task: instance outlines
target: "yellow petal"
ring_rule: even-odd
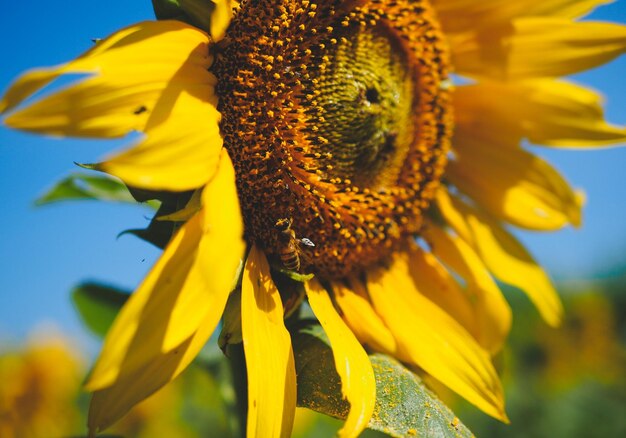
[[[248,256],[242,281],[242,296],[241,300],[243,341],[246,360],[248,383],[248,403],[247,438],[262,437],[289,437],[292,430],[296,404],[296,381],[294,361],[290,335],[284,326],[283,307],[279,292],[270,275],[269,266],[264,254],[254,245]]]
[[[568,18],[576,18],[589,12],[599,5],[609,3],[613,0],[519,0],[515,1],[505,0],[432,0],[446,33],[470,31],[474,30],[478,27],[490,24],[506,22],[512,19],[524,16],[554,16]]]
[[[581,219],[581,199],[555,169],[542,159],[519,148],[508,148],[486,143],[475,142],[469,148],[469,143],[456,146],[457,160],[451,161],[446,171],[448,178],[454,185],[495,216],[519,227],[535,230],[557,230],[569,224],[579,226]]]
[[[92,391],[114,385],[148,366],[163,355],[176,349],[193,335],[204,320],[211,318],[215,328],[225,306],[240,259],[244,253],[243,228],[235,186],[234,171],[228,156],[224,149],[217,174],[212,182],[204,189],[203,198],[204,208],[181,227],[151,271],[120,312],[108,334],[100,357],[86,385]]]
[[[214,77],[206,71],[213,61],[208,52],[208,37],[196,28],[175,21],[140,23],[121,30],[99,42],[90,50],[75,60],[60,66],[28,72],[18,79],[9,89],[0,103],[0,111],[7,112],[54,79],[65,74],[87,74],[87,77],[60,91],[37,101],[9,115],[5,120],[6,124],[15,128],[56,135],[102,137],[121,137],[134,130],[142,131],[159,105],[164,106],[157,118],[163,118],[163,112],[167,110],[160,100],[162,92],[166,89],[176,88],[180,91],[190,84],[214,83]]]
[[[67,72],[76,73],[98,73],[98,67],[88,62],[89,58],[98,56],[102,53],[126,38],[130,35],[137,32],[138,25],[134,25],[126,28],[122,29],[111,36],[99,42],[91,49],[79,57],[72,63],[60,65],[55,67],[34,69],[24,74],[15,81],[10,87],[0,101],[0,113],[4,113],[9,111],[18,105],[37,91],[48,84],[59,76]]]
[[[471,247],[460,238],[447,233],[440,228],[431,224],[423,233],[424,238],[431,244],[432,250],[439,259],[448,266],[465,281],[467,290],[471,297],[475,314],[476,338],[483,347],[493,354],[500,351],[510,330],[512,319],[511,309],[481,260]],[[448,307],[440,306],[446,310]]]
[[[407,252],[411,277],[417,288],[423,295],[450,315],[478,340],[480,334],[474,310],[468,294],[464,291],[448,270],[432,254],[425,251],[413,243]]]
[[[198,302],[206,303],[215,294],[221,295],[224,291],[231,292],[238,269],[245,250],[245,243],[243,239],[243,222],[236,188],[234,167],[226,150],[222,149],[218,168],[214,177],[204,189],[202,193],[203,217],[203,234],[198,249],[197,266],[203,277],[196,286],[196,290],[180,294],[185,300],[179,299],[169,318],[168,331],[163,344],[165,351],[174,348],[196,324],[193,316]]]
[[[626,27],[620,25],[595,22],[576,23],[568,19],[545,17],[518,18],[510,23],[480,28],[474,33],[463,34],[451,41],[453,62],[458,72],[467,75],[485,76],[503,80],[515,80],[538,77],[555,77],[574,73],[592,68],[607,62],[623,53],[626,49]]]
[[[334,295],[335,301],[342,312],[342,316],[345,322],[360,342],[369,346],[378,351],[393,355],[396,350],[396,343],[394,337],[372,307],[365,287],[359,279],[351,278],[349,286],[341,282],[332,282],[332,288]]]
[[[376,397],[376,386],[374,373],[367,355],[365,351],[354,335],[338,315],[326,290],[321,286],[317,280],[313,279],[305,284],[306,293],[311,307],[329,339],[332,349],[336,368],[341,380],[343,397],[350,403],[350,411],[343,427],[338,433],[339,438],[357,437],[366,427],[373,413]]]
[[[546,322],[554,326],[559,324],[563,313],[562,305],[556,292],[549,279],[543,270],[535,261],[525,248],[498,222],[489,216],[474,209],[455,198],[451,198],[441,193],[438,198],[438,206],[443,216],[454,229],[479,255],[489,270],[499,279],[524,291],[535,305]]]
[[[398,255],[394,259],[390,267],[373,270],[367,273],[368,290],[375,309],[395,336],[401,353],[413,363],[491,416],[507,422],[501,385],[487,354],[464,328],[449,315],[419,292],[412,281],[406,256]]]
[[[229,25],[233,15],[233,10],[238,4],[238,2],[234,0],[211,0],[215,6],[211,14],[210,27],[210,33],[214,41],[218,41],[222,39]]]
[[[4,123],[15,128],[56,135],[100,137],[121,137],[133,131],[143,132],[146,137],[130,150],[117,155],[101,165],[101,169],[119,177],[130,185],[146,189],[182,191],[200,187],[210,179],[217,164],[222,143],[218,124],[221,117],[216,108],[217,100],[214,91],[216,79],[207,69],[212,65],[207,35],[195,28],[175,21],[141,23],[116,33],[98,44],[95,48],[76,60],[60,67],[27,73],[8,91],[0,107],[10,108],[59,75],[71,73],[91,73],[87,78],[9,115]]]
[[[457,87],[454,92],[456,122],[455,143],[461,146],[465,145],[470,141],[491,141],[485,134],[491,135],[494,130],[500,131],[499,138],[513,137],[515,145],[522,136],[536,144],[552,146],[579,147],[609,145],[626,141],[626,128],[608,124],[604,119],[601,96],[589,89],[565,81],[548,79],[539,79],[512,83],[482,82],[474,85]],[[499,147],[508,144],[497,139]]]
[[[453,200],[452,196],[445,185],[441,185],[438,190],[436,196],[436,207],[443,217],[446,223],[451,226],[454,231],[464,240],[469,243],[472,244],[471,230],[469,226],[466,222],[465,217],[457,208],[456,204],[453,204]]]
[[[214,312],[209,312],[201,322],[195,333],[175,349],[162,354],[150,361],[141,369],[118,379],[113,385],[94,392],[90,404],[88,419],[88,425],[91,437],[97,432],[106,428],[121,418],[134,406],[172,380],[184,370],[198,354],[214,330],[216,323]]]
[[[153,127],[150,123],[145,130],[146,138],[135,146],[111,158],[100,165],[101,169],[118,177],[131,186],[153,190],[183,191],[200,187],[213,176],[223,142],[219,130],[220,115],[216,108],[217,103],[211,86],[197,85],[205,91],[196,95],[191,86],[184,90],[176,90],[176,95],[171,97],[167,90],[162,95],[163,99],[172,102],[166,119]]]

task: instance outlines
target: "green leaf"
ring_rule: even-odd
[[[393,436],[402,436],[413,435],[431,437],[472,437],[473,435],[460,421],[449,408],[442,403],[424,384],[418,376],[407,369],[394,359],[381,354],[377,354],[370,357],[376,377],[377,387],[377,402],[373,417],[368,426],[372,429],[381,431]]]
[[[93,175],[81,173],[73,173],[60,181],[47,192],[35,201],[36,205],[43,205],[61,201],[76,200],[101,200],[131,203],[136,202],[124,184],[119,180],[103,175]]]
[[[215,5],[211,0],[152,0],[153,8],[157,19],[162,20],[176,20],[184,22],[199,28],[207,32],[210,30],[210,18]]]
[[[119,235],[132,234],[163,249],[169,241],[172,235],[181,223],[156,220],[156,217],[168,215],[183,208],[191,197],[193,191],[179,192],[153,191],[127,186],[119,180],[106,175],[95,175],[80,173],[73,173],[56,184],[51,190],[35,201],[36,205],[43,205],[61,201],[74,200],[95,200],[112,201],[136,204],[141,203],[157,211],[149,226],[145,229],[133,229],[124,231]]]
[[[445,406],[424,384],[420,378],[394,359],[383,354],[372,354],[370,358],[376,379],[377,391],[377,398],[373,416],[368,427],[394,437],[418,436],[429,437],[473,437],[472,433],[463,425],[450,409]],[[298,405],[335,417],[345,419],[349,406],[342,398],[340,379],[335,369],[331,348],[320,326],[314,325],[299,330],[293,337],[297,379]]]
[[[122,306],[130,296],[130,292],[93,282],[85,282],[75,287],[71,292],[72,301],[82,321],[90,331],[100,337],[104,337]]]

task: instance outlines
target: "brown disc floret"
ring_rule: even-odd
[[[366,268],[387,256],[406,236],[418,232],[424,210],[428,207],[445,166],[451,129],[448,94],[446,90],[448,61],[445,44],[429,3],[424,1],[341,1],[247,0],[242,2],[223,41],[216,48],[216,62],[212,69],[219,80],[217,88],[224,144],[233,159],[248,241],[258,244],[271,256],[284,252],[284,234],[275,224],[289,221],[300,256],[300,269],[329,278],[342,277]],[[302,246],[297,243],[304,237],[313,245]]]

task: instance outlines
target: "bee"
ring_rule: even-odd
[[[305,245],[309,247],[314,247],[315,245],[309,238],[297,238],[295,231],[291,228],[292,224],[292,219],[283,218],[276,221],[275,226],[279,232],[279,238],[280,246],[279,251],[279,256],[282,263],[287,270],[298,272],[300,269],[300,265],[302,252],[301,245]]]

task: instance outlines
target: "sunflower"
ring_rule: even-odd
[[[210,20],[142,22],[118,31],[69,64],[27,72],[12,85],[0,103],[7,126],[52,135],[112,138],[142,132],[140,142],[92,167],[120,178],[129,188],[187,193],[185,207],[160,218],[180,225],[158,261],[118,315],[86,385],[93,394],[89,422],[91,432],[107,427],[140,401],[177,376],[193,360],[217,326],[227,306],[239,315],[248,375],[247,436],[284,436],[290,434],[296,402],[296,379],[291,338],[283,320],[300,301],[297,290],[304,289],[309,304],[329,338],[349,413],[339,436],[356,436],[366,427],[374,408],[376,385],[366,349],[388,354],[448,387],[491,416],[507,422],[501,385],[491,359],[501,348],[511,325],[511,312],[494,279],[524,290],[549,325],[558,325],[563,308],[547,276],[507,227],[547,231],[580,223],[582,197],[549,164],[522,147],[523,142],[553,146],[597,146],[625,141],[625,130],[605,123],[598,94],[557,77],[598,66],[625,52],[626,28],[613,24],[573,21],[604,1],[574,0],[475,1],[459,0],[330,0],[318,3],[302,0],[186,1],[210,13]],[[20,103],[61,75],[77,73],[87,76],[71,86],[13,111]],[[300,286],[277,288],[279,275]]]
[[[80,415],[75,400],[80,391],[80,382],[84,367],[84,362],[69,340],[60,335],[54,328],[46,327],[46,332],[36,333],[31,337],[25,346],[18,349],[8,348],[5,343],[0,351],[0,377],[3,383],[0,387],[0,434],[4,437],[25,437],[62,436],[70,434],[80,423]]]

